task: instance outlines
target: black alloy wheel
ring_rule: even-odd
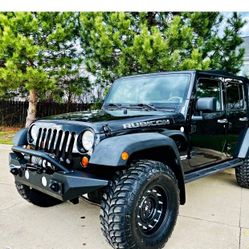
[[[169,238],[175,225],[177,219],[179,207],[179,188],[174,174],[170,168],[161,162],[149,160],[142,160],[135,163],[128,169],[120,174],[109,186],[103,195],[100,218],[102,232],[111,246],[116,249],[126,248],[129,249],[157,249],[162,248]]]
[[[146,235],[152,235],[162,224],[166,217],[167,213],[167,201],[168,203],[167,191],[162,187],[164,186],[155,186],[153,187],[145,190],[145,192],[140,201],[138,204],[136,212],[136,221],[139,229],[142,234]]]

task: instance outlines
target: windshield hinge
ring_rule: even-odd
[[[111,129],[108,124],[106,124],[102,126],[103,131],[106,136],[111,136],[111,131],[112,133]]]

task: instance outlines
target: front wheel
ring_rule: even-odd
[[[112,191],[109,191],[108,198],[103,198],[102,204],[101,219],[102,229],[107,240],[115,249],[123,248],[136,249],[155,249],[162,248],[170,236],[172,232],[177,219],[179,207],[179,191],[176,178],[169,167],[160,162],[148,160],[143,160],[136,163],[132,166],[111,185]]]

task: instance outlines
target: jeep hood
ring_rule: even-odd
[[[76,127],[82,126],[82,130],[86,127],[90,127],[94,129],[98,133],[104,132],[104,127],[107,127],[108,130],[113,132],[114,131],[128,130],[138,128],[150,128],[155,127],[159,128],[168,125],[170,126],[177,123],[178,124],[184,123],[185,119],[182,113],[177,113],[162,112],[148,111],[142,111],[128,110],[127,114],[124,114],[123,110],[111,111],[97,110],[99,111],[85,111],[69,113],[47,117],[47,118],[40,120],[37,122],[47,123],[51,123],[56,125],[65,126],[78,126]]]

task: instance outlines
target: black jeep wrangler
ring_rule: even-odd
[[[21,130],[14,139],[15,144],[10,155],[10,171],[14,176],[18,192],[26,200],[38,206],[47,207],[69,200],[75,204],[82,195],[87,194],[90,200],[101,204],[100,222],[103,234],[113,248],[133,249],[138,248],[149,249],[162,248],[172,233],[178,214],[179,204],[185,204],[185,183],[213,174],[228,168],[235,168],[237,182],[240,187],[249,187],[249,122],[248,93],[249,79],[219,71],[178,71],[125,77],[117,80],[113,85],[100,111],[70,113],[52,117],[34,122],[28,129]]]

